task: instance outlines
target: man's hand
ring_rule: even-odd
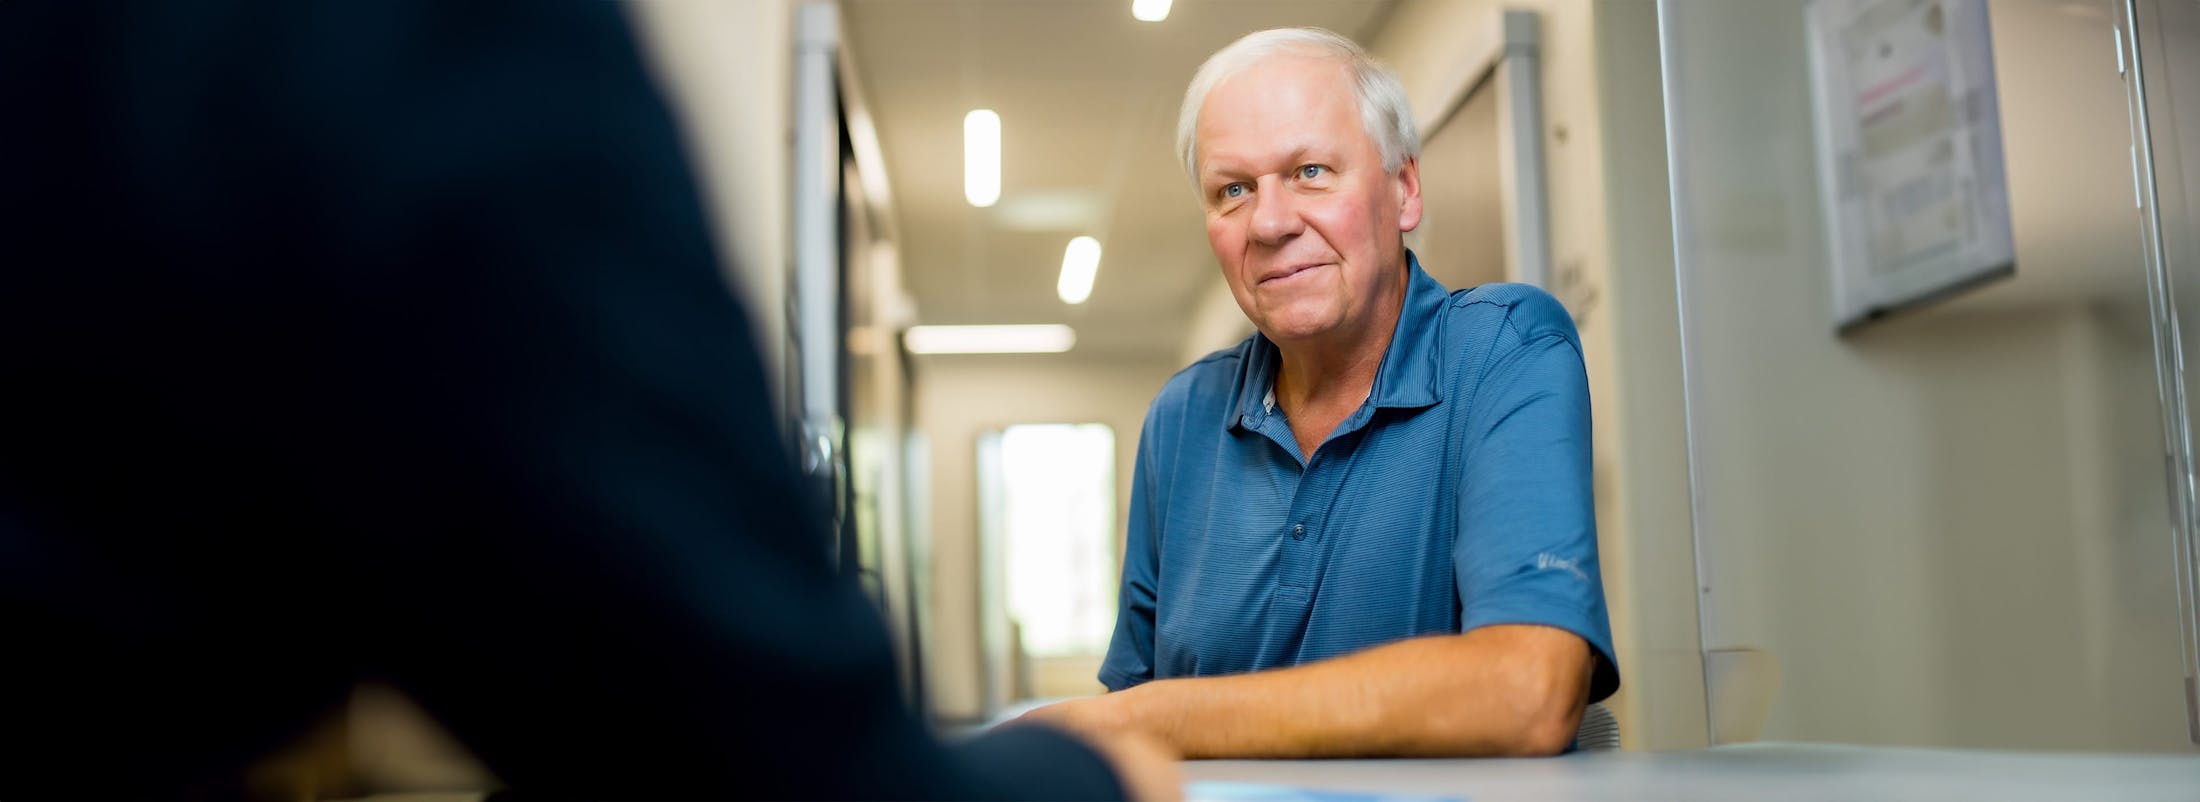
[[[1122,692],[1102,695],[1073,698],[1031,710],[1016,719],[1017,723],[1041,723],[1053,725],[1081,735],[1098,736],[1135,731],[1135,723],[1125,709],[1125,697]]]
[[[1124,731],[1111,734],[1078,733],[1110,763],[1128,798],[1134,802],[1180,802],[1183,798],[1183,777],[1177,764],[1178,756],[1154,739],[1134,731]]]
[[[1013,721],[1010,726],[1037,723],[1069,731],[1095,747],[1114,768],[1129,797],[1134,800],[1172,802],[1182,799],[1183,778],[1176,764],[1181,756],[1161,740],[1140,730],[1128,710],[1129,691],[1094,696],[1073,698],[1029,711]]]

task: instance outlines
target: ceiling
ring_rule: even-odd
[[[921,324],[1066,323],[1078,330],[1078,343],[1065,359],[1175,359],[1199,299],[1217,279],[1197,202],[1173,154],[1175,117],[1189,76],[1209,54],[1249,31],[1311,24],[1363,39],[1381,24],[1396,0],[1178,0],[1166,21],[1145,24],[1130,17],[1131,0],[842,0],[848,49],[880,139],[898,223],[903,276]],[[962,120],[975,108],[993,108],[1002,119],[1002,197],[991,208],[971,208],[962,195]],[[1054,291],[1064,248],[1078,234],[1098,237],[1104,250],[1092,298],[1078,307],[1061,303]]]

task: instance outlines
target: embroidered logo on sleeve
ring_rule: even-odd
[[[1577,560],[1562,558],[1548,552],[1537,554],[1536,561],[1536,567],[1540,570],[1564,570],[1570,573],[1578,580],[1587,581],[1588,577],[1580,568]]]

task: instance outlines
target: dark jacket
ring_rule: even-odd
[[[395,683],[440,719],[514,789],[556,795],[636,797],[1106,797],[1122,793],[1103,763],[1078,742],[1036,727],[953,749],[937,743],[897,699],[887,635],[865,598],[824,559],[825,536],[780,441],[749,323],[725,287],[669,116],[614,2],[369,1],[148,3],[0,1],[0,668],[0,798],[224,794],[247,764],[331,709],[361,677]]]

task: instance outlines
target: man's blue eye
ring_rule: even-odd
[[[1302,179],[1311,179],[1319,177],[1323,168],[1318,165],[1305,165],[1300,168],[1299,172]]]
[[[1223,189],[1222,194],[1224,198],[1234,198],[1243,194],[1245,187],[1241,184],[1230,184]]]

